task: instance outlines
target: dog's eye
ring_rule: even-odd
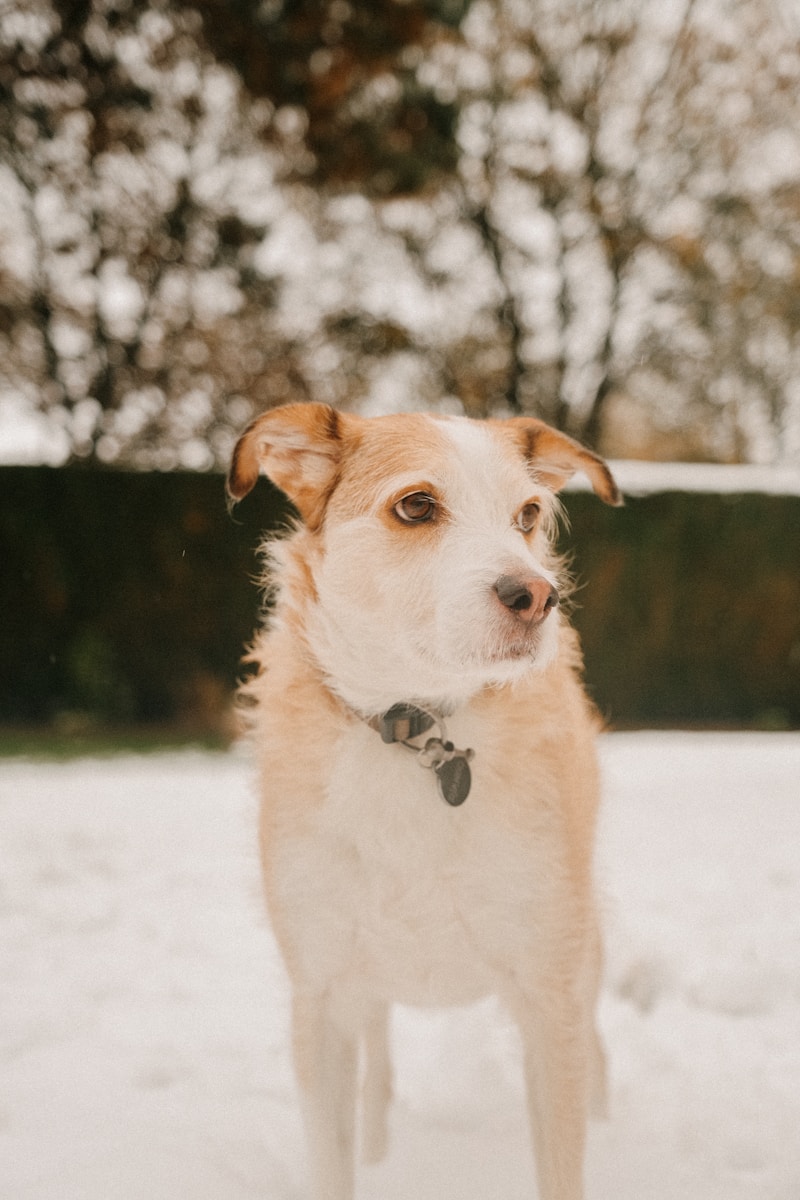
[[[421,523],[429,521],[436,515],[436,502],[431,496],[422,492],[415,492],[404,497],[394,505],[394,511],[399,518],[406,523],[411,524]]]
[[[519,529],[525,533],[531,532],[536,525],[540,511],[540,505],[532,501],[523,506],[517,516],[516,523]]]

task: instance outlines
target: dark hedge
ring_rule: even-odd
[[[197,731],[223,728],[243,646],[256,624],[260,596],[253,583],[260,530],[287,519],[283,499],[265,480],[229,517],[220,476],[176,473],[156,475],[82,469],[2,468],[0,480],[0,723],[17,726],[47,724],[71,714],[104,724],[171,724]],[[611,724],[734,724],[777,728],[800,727],[800,498],[666,493],[628,501],[624,510],[608,510],[587,493],[566,495],[571,530],[563,541],[573,552],[577,580],[574,617],[584,640],[588,687]]]

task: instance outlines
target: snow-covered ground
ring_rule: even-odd
[[[14,1200],[292,1200],[303,1197],[303,1145],[287,1049],[287,986],[260,904],[249,765],[242,755],[183,754],[54,764],[0,762],[0,1193]],[[599,859],[605,900],[608,958],[601,1022],[611,1057],[611,1118],[593,1128],[588,1166],[590,1200],[797,1200],[800,1195],[800,734],[638,734],[608,734],[603,741],[607,796]],[[398,1086],[391,1155],[384,1165],[359,1171],[359,1200],[530,1200],[534,1194],[514,1031],[493,1003],[451,1014],[399,1013],[395,1027]]]
[[[758,493],[774,495],[800,495],[800,467],[795,464],[735,464],[662,462],[616,459],[609,464],[619,486],[625,495],[639,496],[668,491],[721,494],[739,494]],[[581,474],[568,483],[568,490],[589,490],[590,484]]]

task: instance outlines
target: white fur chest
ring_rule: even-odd
[[[325,802],[301,835],[285,841],[274,861],[274,880],[284,922],[309,984],[323,989],[333,985],[409,1004],[454,1004],[508,988],[513,963],[523,967],[535,955],[541,894],[554,874],[553,832],[546,818],[516,828],[503,815],[492,751],[480,729],[466,725],[450,731],[457,745],[476,745],[472,791],[462,807],[450,808],[440,796],[433,770],[423,768],[406,747],[384,745],[377,733],[365,726],[353,726],[341,740],[331,762]],[[541,797],[551,785],[541,779],[537,787]]]

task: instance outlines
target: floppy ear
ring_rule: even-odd
[[[306,524],[313,528],[320,523],[327,500],[337,481],[343,450],[344,418],[329,406],[316,403],[300,403],[274,408],[254,420],[241,436],[236,445],[227,482],[228,496],[236,503],[250,492],[262,471],[284,492],[297,508]]]
[[[602,458],[561,432],[534,418],[516,417],[506,419],[501,424],[517,441],[535,474],[549,488],[555,491],[560,490],[576,471],[582,471],[588,478],[594,491],[608,505],[619,506],[625,503],[607,464]]]

